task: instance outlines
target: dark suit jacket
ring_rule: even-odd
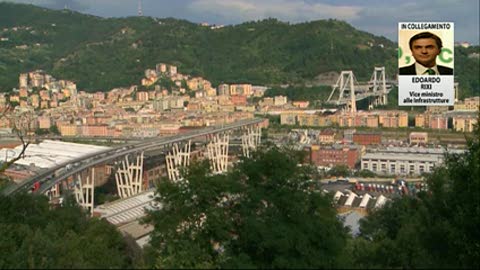
[[[399,68],[399,75],[416,75],[415,63],[409,66]],[[438,65],[437,64],[437,68],[441,76],[442,75],[453,75],[453,69],[446,67]]]

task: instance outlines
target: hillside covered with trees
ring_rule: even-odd
[[[213,29],[186,21],[169,18],[160,19],[148,17],[102,18],[66,10],[56,11],[29,5],[23,5],[1,2],[0,7],[0,71],[0,91],[8,91],[17,86],[19,73],[42,69],[55,77],[75,81],[80,89],[90,91],[107,91],[115,87],[126,86],[139,83],[145,69],[152,68],[159,62],[177,65],[181,73],[204,76],[214,84],[242,82],[272,86],[286,84],[300,86],[312,83],[319,74],[352,69],[359,80],[368,80],[375,66],[387,66],[387,77],[394,78],[397,70],[396,44],[387,39],[357,30],[345,22],[334,20],[324,20],[295,24],[286,23],[273,19],[255,21]],[[478,46],[474,48],[456,48],[455,55],[457,79],[462,87],[462,95],[471,96],[478,90],[478,58],[468,57],[473,52],[478,52]]]

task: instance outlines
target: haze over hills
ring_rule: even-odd
[[[326,20],[295,24],[284,23],[275,19],[270,19],[213,29],[209,26],[203,26],[174,18],[160,19],[145,17],[113,18],[107,19],[66,10],[58,11],[27,5],[0,3],[0,91],[8,91],[18,85],[18,74],[41,68],[55,77],[75,81],[80,89],[91,91],[107,91],[115,87],[138,84],[146,68],[154,68],[160,62],[177,65],[181,73],[203,76],[216,85],[222,82],[249,82],[255,84],[269,85],[310,83],[320,74],[352,69],[359,80],[368,80],[375,66],[387,66],[387,77],[394,78],[397,70],[396,44],[388,39],[357,30],[345,22],[334,20]],[[462,95],[471,96],[479,90],[478,73],[478,58],[468,56],[479,50],[477,46],[473,48],[455,48],[456,76],[462,88]]]

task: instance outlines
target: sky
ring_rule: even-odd
[[[143,15],[159,18],[173,17],[197,23],[205,22],[218,25],[227,25],[269,18],[276,18],[282,21],[294,23],[325,19],[339,19],[349,23],[357,29],[388,38],[393,41],[398,41],[398,22],[455,22],[455,41],[459,42],[466,41],[475,45],[479,44],[479,0],[141,0]],[[33,4],[39,6],[56,9],[61,9],[66,6],[70,9],[85,13],[103,17],[118,17],[137,16],[139,0],[0,0],[1,1]]]

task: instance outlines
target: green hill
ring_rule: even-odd
[[[107,19],[65,10],[57,11],[26,5],[0,3],[0,37],[9,39],[0,43],[0,90],[6,91],[18,85],[18,73],[39,69],[43,69],[57,78],[73,80],[80,89],[107,91],[114,87],[138,84],[143,75],[143,71],[161,62],[177,65],[181,73],[204,76],[215,85],[222,82],[248,82],[267,85],[291,84],[300,85],[313,80],[317,75],[332,71],[339,72],[346,69],[353,70],[359,80],[368,80],[375,66],[386,66],[388,77],[393,78],[397,68],[396,51],[397,45],[387,39],[357,30],[345,22],[334,20],[326,20],[295,24],[284,23],[274,19],[251,22],[214,29],[174,18],[161,19],[146,17],[115,18]],[[468,58],[469,52],[456,54],[456,60],[475,69],[457,77],[461,85],[466,87],[465,94],[478,90],[478,59]]]

